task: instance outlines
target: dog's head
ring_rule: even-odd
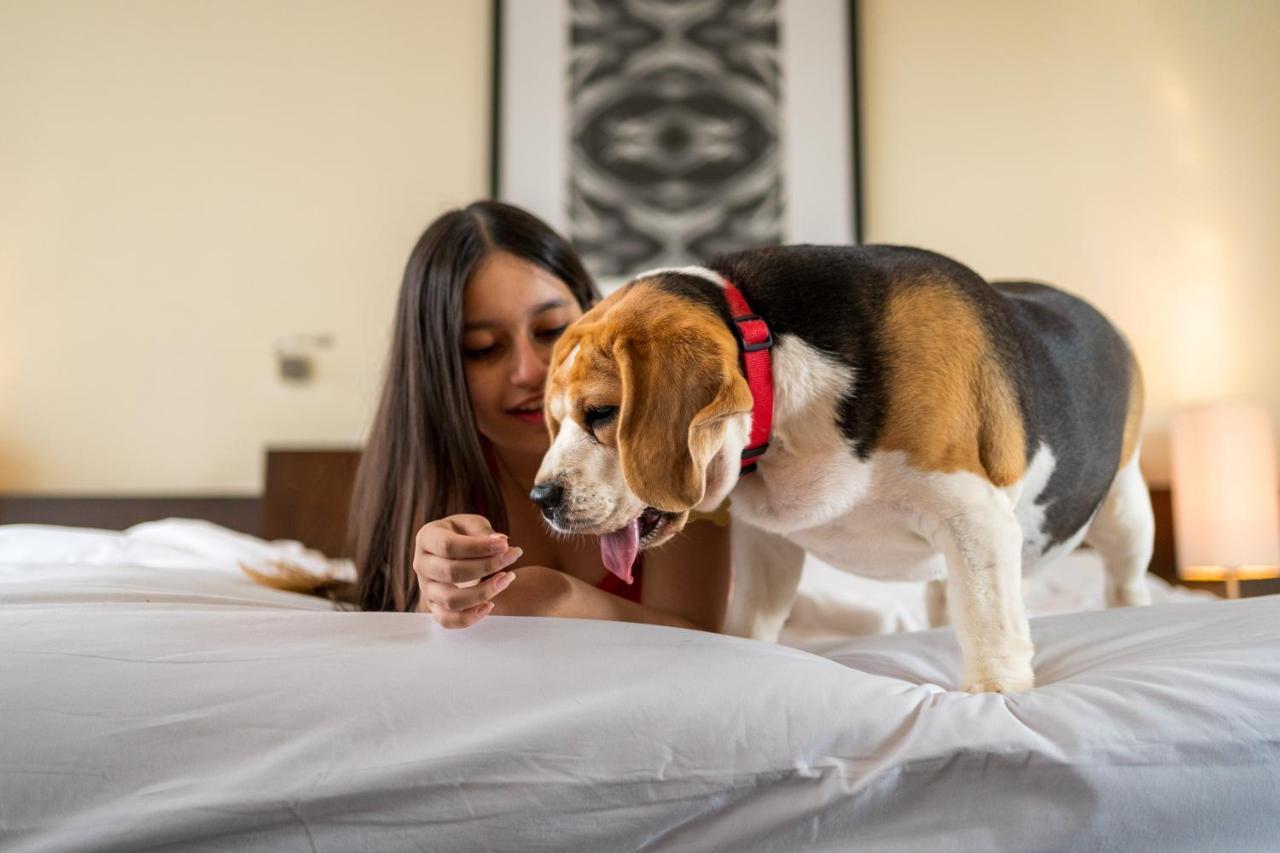
[[[738,344],[721,316],[709,301],[691,299],[676,286],[679,273],[659,273],[632,281],[588,312],[567,329],[553,350],[545,396],[545,411],[552,444],[542,463],[531,495],[552,527],[561,532],[599,535],[606,567],[627,580],[637,550],[662,544],[681,530],[691,509],[717,507],[732,489],[749,431],[752,394],[738,367]]]

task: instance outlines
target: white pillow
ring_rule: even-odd
[[[269,542],[201,520],[171,518],[137,525],[123,532],[47,525],[0,525],[0,563],[35,566],[47,565],[138,566],[155,568],[221,570],[241,574],[241,564],[269,573],[275,563],[285,563],[318,575],[343,580],[355,580],[355,569],[349,561],[328,559],[323,554],[288,540]]]

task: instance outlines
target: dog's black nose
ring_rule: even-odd
[[[563,496],[563,489],[557,483],[537,483],[530,493],[530,497],[542,510],[544,514],[549,514],[559,507]]]

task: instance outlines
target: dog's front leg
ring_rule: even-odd
[[[1033,650],[1021,592],[1021,567],[1022,533],[1007,497],[984,481],[979,485],[970,480],[961,490],[949,490],[932,515],[926,536],[945,557],[948,571],[947,601],[964,660],[964,687],[970,692],[1017,692],[1029,689],[1035,684],[1031,663]]]
[[[766,532],[735,519],[731,527],[733,571],[730,600],[723,633],[771,642],[775,642],[789,614],[801,576],[805,554],[803,549],[779,535]]]

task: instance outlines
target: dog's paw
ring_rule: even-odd
[[[1024,666],[985,667],[985,671],[968,675],[965,680],[965,690],[970,693],[983,693],[987,692],[1004,693],[1017,693],[1031,690],[1035,683],[1034,673],[1029,664]]]
[[[1034,677],[1028,677],[1017,679],[998,679],[992,678],[969,683],[965,688],[968,693],[1018,693],[1030,690],[1034,687]]]

